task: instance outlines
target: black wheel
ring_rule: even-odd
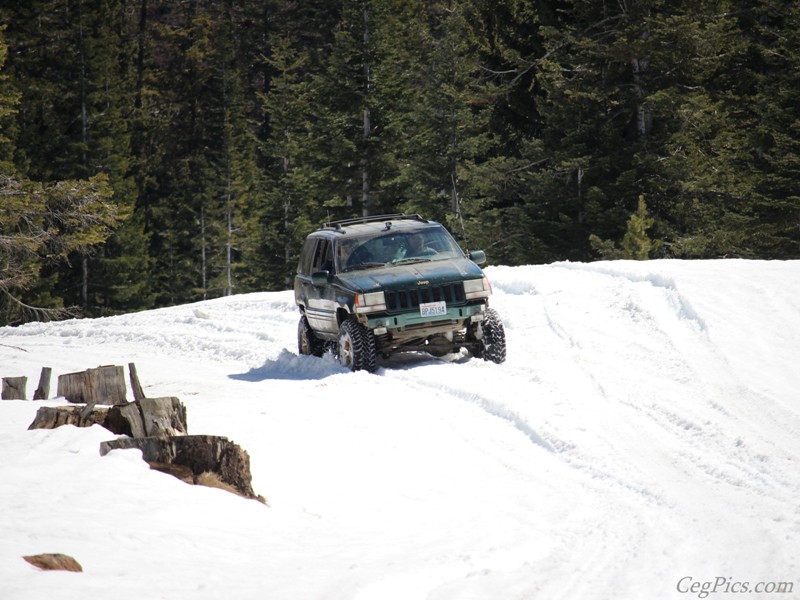
[[[305,315],[302,315],[298,324],[298,350],[301,355],[311,355],[320,357],[324,354],[325,348],[325,344],[323,340],[318,339],[311,328]]]
[[[506,344],[504,327],[497,312],[492,309],[487,309],[482,326],[483,335],[480,341],[481,349],[480,356],[485,360],[500,364],[504,362],[506,358]]]
[[[375,338],[372,332],[356,321],[349,319],[342,323],[339,330],[338,353],[339,363],[353,371],[364,370],[373,373],[377,368],[377,358]]]

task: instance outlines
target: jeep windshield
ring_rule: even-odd
[[[340,272],[344,272],[420,262],[447,260],[464,257],[464,253],[450,235],[441,226],[417,230],[397,232],[390,231],[382,234],[341,240],[337,243],[336,253]]]

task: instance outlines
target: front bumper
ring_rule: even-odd
[[[387,314],[383,313],[366,315],[359,315],[359,319],[367,328],[372,330],[377,335],[383,335],[387,333],[399,333],[407,330],[426,329],[430,328],[437,329],[460,329],[466,321],[482,321],[486,308],[485,302],[447,308],[446,313],[435,317],[421,315],[418,310],[397,314]]]

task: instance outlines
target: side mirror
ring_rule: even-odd
[[[329,281],[330,275],[329,271],[321,271],[315,272],[311,275],[311,280],[313,285],[319,287],[327,285]]]
[[[469,252],[468,257],[471,260],[475,263],[479,265],[483,264],[487,261],[485,252],[481,250],[477,250]]]

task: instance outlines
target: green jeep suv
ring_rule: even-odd
[[[301,314],[298,329],[298,345],[300,354],[320,356],[331,346],[341,363],[352,370],[376,371],[378,355],[385,357],[401,352],[422,351],[439,357],[465,348],[474,355],[501,364],[506,356],[504,328],[496,312],[488,307],[491,286],[478,265],[487,260],[482,250],[465,254],[443,226],[416,215],[394,214],[331,222],[309,235],[303,246],[294,283],[295,300]]]

